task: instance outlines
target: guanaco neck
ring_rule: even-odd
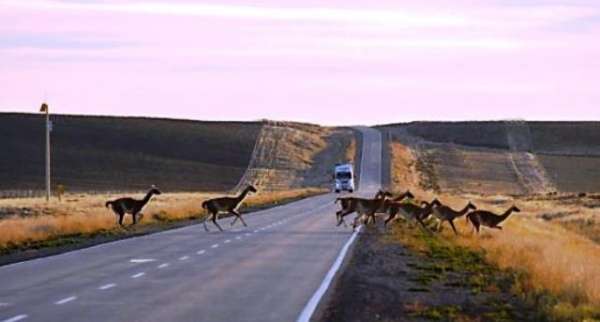
[[[469,209],[469,204],[467,204],[462,210],[458,212],[458,215],[461,216],[467,213]]]
[[[502,220],[500,221],[503,221],[509,217],[512,213],[513,209],[511,208],[510,208],[507,210],[501,215],[498,217]]]
[[[153,194],[152,190],[151,192],[150,190],[143,199],[142,202],[141,206],[142,205],[143,206],[147,204],[150,200]]]
[[[238,203],[239,203],[246,197],[250,190],[250,189],[248,186],[247,188],[243,190],[237,198],[236,198]]]

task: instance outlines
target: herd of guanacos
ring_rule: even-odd
[[[426,230],[430,231],[425,222],[428,218],[433,217],[438,220],[437,230],[440,231],[444,220],[448,222],[452,228],[455,234],[459,234],[453,222],[456,218],[466,215],[466,220],[472,224],[474,229],[479,233],[481,226],[502,230],[502,227],[498,225],[505,220],[514,212],[520,212],[519,208],[513,205],[502,214],[496,214],[490,211],[477,209],[475,205],[469,201],[463,209],[457,211],[448,206],[443,204],[436,198],[430,202],[422,201],[419,206],[411,202],[405,202],[404,199],[415,199],[414,195],[408,190],[394,198],[390,192],[379,190],[374,198],[370,199],[353,197],[340,197],[335,200],[336,203],[340,203],[342,209],[336,212],[337,225],[346,224],[344,220],[345,216],[355,212],[357,213],[352,225],[354,231],[361,220],[366,225],[370,221],[375,224],[375,214],[380,213],[388,215],[383,224],[386,226],[392,221],[399,218],[407,220],[414,220]]]
[[[414,199],[414,196],[409,190],[394,198],[390,192],[379,190],[373,199],[353,197],[337,197],[335,203],[340,203],[341,209],[336,212],[337,226],[346,225],[344,217],[352,213],[357,213],[352,225],[354,231],[361,221],[365,224],[375,223],[375,214],[380,213],[388,215],[384,222],[385,227],[393,220],[400,218],[407,220],[414,220],[421,225],[424,229],[429,230],[425,223],[428,218],[432,216],[438,220],[437,230],[441,229],[444,221],[448,222],[456,234],[458,234],[453,220],[466,214],[466,220],[472,224],[478,234],[481,226],[498,229],[503,229],[499,224],[505,220],[514,212],[518,212],[521,210],[513,205],[502,214],[496,214],[490,211],[480,210],[470,202],[461,210],[457,211],[435,199],[430,202],[422,201],[420,205],[404,201],[404,199]],[[230,226],[233,226],[239,218],[243,225],[247,226],[238,210],[242,202],[250,192],[258,192],[254,186],[249,185],[237,196],[229,196],[209,199],[202,202],[202,206],[208,213],[203,222],[204,230],[209,231],[205,221],[210,220],[220,231],[224,231],[217,221],[219,214],[229,213],[235,217]],[[123,226],[123,221],[126,214],[132,214],[133,226],[143,215],[141,211],[154,195],[158,195],[162,193],[153,185],[143,199],[136,199],[128,197],[107,201],[105,207],[110,207],[117,216],[119,225]]]

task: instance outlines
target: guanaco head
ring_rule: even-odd
[[[512,205],[510,209],[510,211],[515,212],[519,212],[521,211],[516,205]]]
[[[257,189],[252,185],[248,185],[248,187],[246,189],[251,192],[256,193],[257,191]]]
[[[149,193],[150,194],[156,195],[160,195],[161,194],[161,190],[160,192],[157,187],[153,185],[150,190]]]
[[[472,201],[469,201],[466,207],[467,210],[475,210],[478,208],[472,203],[470,202]]]
[[[438,207],[444,205],[436,198],[435,198],[431,201],[430,205],[433,207]]]

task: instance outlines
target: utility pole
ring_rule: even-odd
[[[40,112],[45,112],[46,118],[46,172],[45,170],[46,176],[46,199],[47,203],[50,199],[51,193],[51,177],[50,154],[50,134],[52,125],[51,124],[49,116],[49,109],[48,104],[44,102],[41,106]]]

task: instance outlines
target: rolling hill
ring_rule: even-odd
[[[226,190],[235,186],[247,167],[263,122],[206,122],[183,120],[127,117],[52,115],[53,124],[52,141],[52,174],[53,184],[63,184],[68,191],[102,191],[143,190],[154,184],[167,191],[213,191]],[[44,186],[44,116],[37,114],[0,113],[0,140],[2,152],[0,160],[0,190],[42,190]]]

